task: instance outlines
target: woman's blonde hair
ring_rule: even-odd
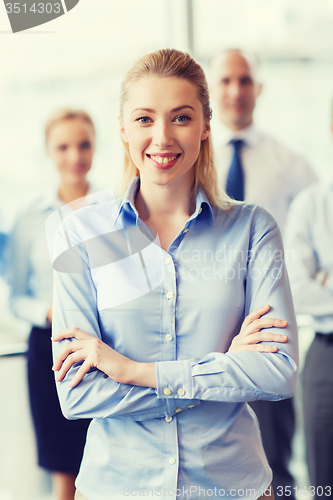
[[[128,72],[121,86],[120,103],[120,118],[123,123],[123,108],[128,96],[128,92],[131,86],[136,82],[145,77],[150,77],[180,78],[189,82],[194,85],[197,91],[197,95],[203,107],[204,118],[207,125],[210,121],[212,116],[212,111],[210,107],[209,98],[208,86],[203,69],[189,54],[173,49],[164,49],[146,55],[139,59]],[[201,141],[201,146],[198,158],[194,166],[195,177],[194,190],[195,195],[200,185],[207,197],[211,205],[225,208],[229,205],[227,196],[222,196],[219,190],[217,176],[214,159],[211,135],[209,134],[207,139]],[[130,182],[140,173],[131,157],[128,144],[122,139],[125,154],[124,161],[124,176],[123,187],[125,192]]]
[[[70,108],[64,108],[57,110],[50,116],[46,122],[44,132],[45,130],[45,139],[47,143],[49,134],[52,128],[61,121],[79,119],[85,122],[91,126],[94,135],[96,135],[95,125],[90,115],[86,111],[82,110],[78,110]]]

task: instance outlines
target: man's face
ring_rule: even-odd
[[[254,70],[244,56],[237,52],[230,52],[224,54],[216,63],[212,70],[213,76],[212,94],[218,104],[220,120],[231,129],[236,131],[242,129],[247,126],[252,122],[256,99],[261,91],[261,84],[255,80]]]

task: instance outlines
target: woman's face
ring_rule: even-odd
[[[194,171],[193,166],[198,157],[202,141],[208,137],[210,128],[209,124],[205,123],[202,104],[198,99],[195,86],[186,80],[177,78],[153,77],[147,77],[141,79],[130,87],[127,100],[124,104],[121,134],[124,141],[128,144],[131,157],[140,172],[141,180],[160,186],[171,185],[175,182],[186,182],[191,186],[194,178]]]
[[[93,157],[95,149],[95,134],[90,124],[79,118],[60,121],[53,126],[49,132],[47,139],[47,152],[49,156],[54,162],[60,174],[62,181],[71,184],[76,184],[82,182],[85,178],[91,167]]]

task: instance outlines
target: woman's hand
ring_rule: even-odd
[[[289,337],[272,333],[266,330],[262,331],[260,330],[274,327],[285,328],[289,322],[274,318],[260,318],[270,310],[270,305],[265,305],[255,310],[246,317],[243,323],[239,334],[233,339],[228,351],[229,352],[249,351],[264,352],[274,352],[278,351],[278,346],[272,346],[259,343],[262,342],[269,341],[286,343]]]
[[[142,363],[136,362],[120,354],[99,339],[77,328],[72,328],[63,331],[52,337],[53,342],[57,342],[64,339],[75,338],[78,342],[67,342],[55,359],[52,369],[58,372],[55,380],[59,382],[63,380],[66,374],[73,364],[82,361],[84,361],[71,382],[70,387],[75,387],[89,370],[94,367],[103,372],[118,383],[152,387],[156,387],[156,382],[155,367],[154,363]]]

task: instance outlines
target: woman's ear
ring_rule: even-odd
[[[202,133],[201,140],[206,140],[210,133],[211,127],[210,129],[210,124],[208,123],[206,123],[204,129]]]
[[[122,138],[125,143],[128,143],[129,142],[126,134],[125,129],[121,121],[121,117],[119,115],[118,118],[120,126],[120,133]]]

